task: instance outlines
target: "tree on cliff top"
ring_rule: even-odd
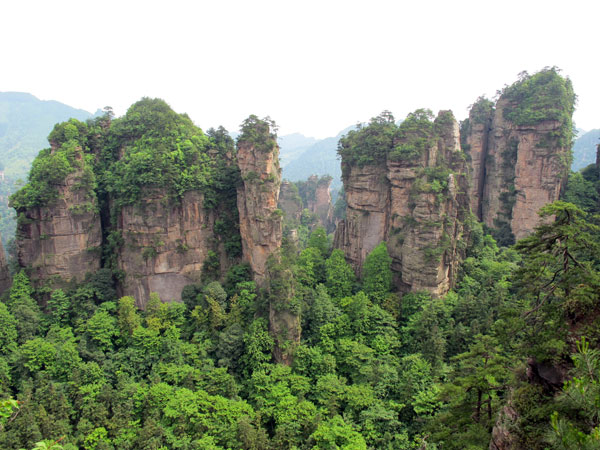
[[[393,140],[397,128],[392,114],[388,111],[384,111],[379,116],[372,118],[367,126],[358,125],[356,129],[348,132],[345,136],[340,139],[338,146],[338,154],[342,157],[342,162],[345,166],[354,165],[363,166],[385,162],[388,153],[393,146]]]
[[[164,100],[144,98],[130,107],[125,116],[112,122],[106,145],[103,151],[105,157],[114,160],[103,174],[104,188],[115,197],[117,204],[121,206],[135,203],[140,199],[144,188],[158,188],[166,190],[172,200],[179,200],[185,192],[192,190],[206,190],[211,184],[214,164],[207,153],[211,146],[211,140],[191,120],[187,115],[175,113]]]
[[[242,122],[240,129],[240,134],[237,140],[239,146],[240,143],[245,142],[251,143],[255,148],[261,152],[272,152],[277,146],[277,132],[278,128],[274,120],[269,117],[266,117],[262,119],[255,115],[251,115]]]
[[[519,80],[510,86],[504,88],[501,92],[501,99],[506,99],[508,103],[503,112],[504,118],[519,126],[535,125],[544,121],[559,121],[561,124],[558,142],[560,146],[570,146],[573,132],[572,116],[576,101],[576,97],[570,79],[562,77],[559,73],[559,69],[551,66],[531,75],[526,72],[521,73]]]

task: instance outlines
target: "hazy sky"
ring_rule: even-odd
[[[364,121],[388,108],[398,120],[417,108],[452,109],[459,120],[467,116],[467,108],[481,93],[493,97],[497,89],[515,81],[520,71],[534,72],[546,66],[557,66],[572,79],[579,101],[575,117],[576,125],[583,129],[600,128],[600,60],[598,56],[600,2],[568,0],[391,1],[299,1],[227,0],[195,1],[108,1],[39,1],[3,1],[0,7],[0,68],[0,91],[22,91],[92,111],[110,104],[118,115],[124,114],[129,105],[144,96],[164,98],[177,112],[187,112],[201,128],[222,125],[234,131],[248,114],[269,115],[280,125],[280,135],[297,131],[315,137],[330,136],[349,125]]]

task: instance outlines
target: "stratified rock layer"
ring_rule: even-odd
[[[124,242],[118,254],[118,267],[123,270],[125,277],[120,286],[121,294],[135,297],[138,307],[144,308],[151,292],[157,292],[163,301],[180,301],[183,287],[200,281],[204,264],[210,251],[213,247],[215,218],[213,212],[206,211],[203,206],[203,195],[195,190],[185,193],[179,203],[166,202],[166,194],[159,192],[146,195],[139,206],[125,206],[120,213],[119,226]]]
[[[478,110],[477,103],[470,112],[468,122],[469,128],[465,136],[461,136],[465,141],[465,145],[463,149],[469,154],[471,171],[469,190],[469,194],[471,210],[476,216],[478,220],[482,220],[482,204],[484,188],[486,180],[486,172],[485,167],[488,151],[488,141],[493,113],[493,107],[483,111]]]
[[[453,284],[460,257],[457,243],[462,239],[464,218],[468,212],[467,181],[464,155],[460,148],[458,124],[450,112],[441,112],[434,123],[435,135],[429,145],[418,157],[393,160],[389,158],[382,164],[348,167],[345,172],[344,184],[347,206],[346,219],[340,222],[336,231],[335,246],[343,250],[348,260],[359,273],[367,255],[382,241],[387,241],[397,286],[403,292],[425,290],[436,296],[444,295]],[[402,144],[402,139],[394,144]]]
[[[488,142],[488,149],[486,163],[486,181],[482,201],[482,219],[488,226],[496,228],[504,222],[509,224],[516,240],[523,238],[533,230],[539,223],[537,212],[541,207],[558,199],[568,175],[568,148],[559,146],[552,136],[561,130],[562,124],[557,121],[545,121],[533,126],[516,126],[504,118],[503,112],[507,102],[501,98],[497,103]]]
[[[243,259],[250,264],[255,282],[266,291],[269,303],[269,329],[274,339],[273,358],[278,363],[291,364],[293,351],[300,341],[301,331],[299,314],[292,306],[293,292],[293,276],[290,270],[281,264],[280,249],[282,241],[282,217],[284,213],[278,206],[281,183],[281,177],[278,158],[279,150],[276,139],[268,122],[252,117],[247,120],[255,120],[252,124],[248,123],[237,143],[238,150],[237,160],[243,182],[239,188],[237,198],[243,254]]]
[[[11,286],[11,280],[5,256],[4,249],[0,238],[0,295]]]
[[[266,264],[268,257],[280,248],[282,237],[282,212],[277,208],[281,182],[281,178],[278,157],[278,146],[274,140],[271,150],[267,151],[259,150],[252,142],[239,140],[237,158],[243,182],[238,189],[238,206],[243,255],[244,260],[250,264],[255,280],[260,287],[264,284],[266,277]]]
[[[539,223],[538,211],[541,207],[558,199],[566,183],[569,170],[572,127],[572,116],[575,98],[570,81],[561,77],[555,69],[546,69],[534,75],[523,77],[511,86],[505,88],[495,106],[488,100],[481,98],[474,104],[468,120],[463,123],[466,136],[462,137],[470,156],[471,174],[470,194],[472,210],[493,232],[500,244],[508,245],[528,235]]]
[[[46,206],[39,206],[21,211],[17,231],[17,254],[19,266],[30,269],[29,274],[34,285],[51,278],[64,281],[84,279],[86,273],[95,271],[100,268],[101,258],[101,226],[94,193],[78,187],[82,172],[78,170],[67,176],[61,184],[57,186],[58,198]]]

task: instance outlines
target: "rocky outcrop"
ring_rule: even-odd
[[[200,281],[206,261],[212,257],[218,263],[225,265],[226,259],[223,249],[214,253],[213,248],[215,214],[204,209],[204,195],[196,191],[186,192],[179,203],[166,202],[167,195],[160,191],[147,194],[139,205],[123,207],[120,215],[118,228],[122,234],[123,242],[118,254],[118,266],[126,276],[120,285],[120,294],[133,296],[136,300],[138,307],[144,308],[151,292],[156,292],[163,301],[180,301],[183,287]]]
[[[470,175],[469,194],[471,210],[481,222],[483,213],[482,209],[483,199],[483,194],[486,178],[486,163],[488,152],[488,141],[494,110],[492,102],[484,98],[480,98],[472,107],[467,122],[466,120],[460,134],[463,141],[463,149],[469,157],[471,173]]]
[[[282,223],[283,211],[277,208],[281,185],[281,175],[278,156],[279,148],[269,120],[261,120],[251,115],[242,126],[242,132],[237,142],[237,160],[241,175],[242,183],[237,192],[240,231],[243,251],[243,259],[249,263],[252,270],[254,279],[258,286],[264,289],[269,301],[269,329],[275,341],[273,356],[276,362],[289,365],[292,361],[293,351],[300,342],[301,331],[299,314],[292,304],[293,296],[293,277],[290,269],[282,265],[279,251],[282,243]]]
[[[268,257],[280,248],[282,237],[282,211],[277,208],[281,182],[281,177],[278,156],[278,148],[275,138],[265,137],[267,145],[263,147],[249,139],[245,139],[243,133],[237,144],[238,148],[237,159],[243,183],[238,189],[238,204],[240,231],[242,241],[243,259],[250,264],[255,280],[260,287],[264,284],[266,277],[266,265]]]
[[[569,169],[573,104],[574,96],[569,81],[562,78],[551,68],[530,77],[526,77],[504,90],[494,109],[489,101],[480,99],[473,107],[468,121],[466,141],[471,158],[471,209],[484,223],[494,230],[494,234],[501,244],[507,245],[528,235],[539,223],[537,212],[541,207],[558,199],[565,185]],[[482,107],[482,103],[488,102],[487,107]]]
[[[2,243],[0,238],[0,295],[11,286],[11,280],[6,259]]]
[[[86,273],[92,273],[101,267],[101,227],[95,193],[89,189],[81,188],[82,170],[77,170],[65,177],[61,184],[55,186],[58,192],[57,198],[46,205],[20,210],[17,227],[17,256],[19,265],[29,270],[29,274],[33,283],[39,285],[43,280],[67,281],[84,279]]]
[[[520,445],[518,444],[518,440],[514,434],[514,430],[517,425],[519,417],[517,412],[513,407],[510,399],[507,404],[499,411],[496,422],[493,428],[489,446],[489,450],[520,450]]]
[[[557,147],[551,136],[561,128],[561,124],[556,121],[541,122],[535,126],[518,126],[506,120],[502,115],[507,100],[501,99],[497,103],[488,143],[488,151],[485,170],[486,181],[481,204],[483,222],[493,228],[500,228],[507,224],[516,240],[523,238],[532,231],[539,222],[537,211],[546,204],[558,199],[567,177],[568,147]]]
[[[424,129],[410,130],[402,131],[402,126],[385,161],[378,164],[359,166],[355,165],[345,168],[344,186],[347,204],[346,219],[339,223],[336,232],[334,245],[343,250],[348,260],[359,274],[366,257],[382,240],[387,242],[398,289],[404,292],[425,290],[436,296],[444,295],[453,284],[458,264],[461,258],[457,245],[463,236],[463,222],[469,210],[465,159],[460,147],[458,124],[450,111],[441,111],[434,124],[422,122]],[[417,146],[424,132],[427,136],[423,148]],[[403,148],[405,154],[394,154],[392,149]]]
[[[291,365],[293,361],[293,355],[300,342],[301,334],[301,328],[300,317],[297,311],[292,304],[294,297],[294,290],[293,275],[290,269],[283,266],[279,261],[279,255],[275,254],[267,263],[268,277],[269,319],[269,330],[274,339],[273,357],[276,363]]]

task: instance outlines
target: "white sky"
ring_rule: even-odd
[[[412,1],[312,1],[216,0],[206,1],[148,0],[54,1],[6,0],[0,4],[0,91],[25,91],[43,99],[52,99],[92,112],[109,104],[121,116],[130,104],[145,96],[164,98],[177,112],[187,112],[202,129],[221,124],[233,132],[248,114],[269,115],[280,125],[280,135],[297,132],[320,138],[334,135],[346,126],[365,121],[387,108],[400,120],[416,108],[452,109],[459,120],[467,116],[467,108],[481,93],[491,97],[506,84],[511,84],[522,70],[534,72],[546,66],[559,66],[572,80],[579,99],[575,125],[583,129],[600,128],[600,88],[600,60],[598,56],[600,2],[590,0]]]

